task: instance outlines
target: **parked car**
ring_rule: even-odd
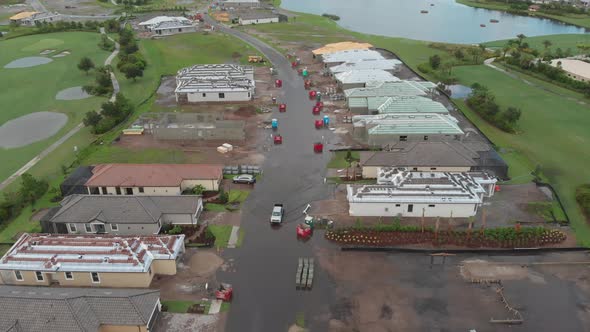
[[[254,175],[245,174],[241,174],[243,175],[240,175],[233,177],[233,183],[239,183],[252,184],[256,183],[256,179]]]

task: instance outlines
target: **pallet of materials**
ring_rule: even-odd
[[[314,265],[314,258],[299,258],[297,270],[296,275],[296,289],[311,289],[313,283]]]

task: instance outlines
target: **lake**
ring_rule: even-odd
[[[556,34],[577,34],[586,33],[586,29],[547,19],[518,16],[498,11],[475,8],[459,4],[452,0],[316,0],[282,0],[281,7],[289,10],[320,15],[324,13],[334,14],[340,17],[338,24],[347,29],[359,32],[380,35],[430,41],[454,43],[475,43],[512,38],[521,33],[527,36],[534,36]],[[491,23],[489,19],[496,19],[500,23]],[[420,13],[427,9],[427,14]],[[479,26],[484,23],[486,27]]]

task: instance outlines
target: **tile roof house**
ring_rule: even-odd
[[[157,320],[161,308],[159,291],[148,289],[103,289],[81,288],[44,288],[20,286],[0,286],[0,332],[91,332],[114,331],[130,331],[147,332],[152,328]]]
[[[57,210],[45,223],[44,231],[52,233],[91,234],[136,235],[149,235],[158,234],[163,224],[179,224],[196,225],[203,206],[201,196],[193,195],[165,196],[123,196],[101,195],[70,195],[63,200],[60,207],[54,208]]]
[[[358,70],[355,69],[344,72],[341,72],[334,75],[335,79],[337,80],[338,84],[343,90],[355,88],[361,88],[366,87],[367,83],[374,82],[393,82],[400,81],[400,79],[396,77],[389,72],[384,70],[376,69]]]
[[[218,191],[222,176],[222,165],[190,164],[101,164],[95,166],[92,171],[93,175],[85,184],[89,194],[98,195],[180,195],[183,191],[193,188],[198,185],[203,185],[207,191]]]
[[[184,251],[184,235],[134,236],[39,234],[30,234],[24,233],[0,260],[0,284],[13,285],[44,286],[56,285],[81,287],[148,288],[155,274],[176,275],[176,261]]]

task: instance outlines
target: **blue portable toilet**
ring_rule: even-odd
[[[329,118],[327,115],[324,115],[323,118],[324,126],[327,127],[329,126],[330,119]]]
[[[275,131],[278,127],[278,120],[275,118],[274,117],[271,121],[272,130],[273,129],[275,129]]]

